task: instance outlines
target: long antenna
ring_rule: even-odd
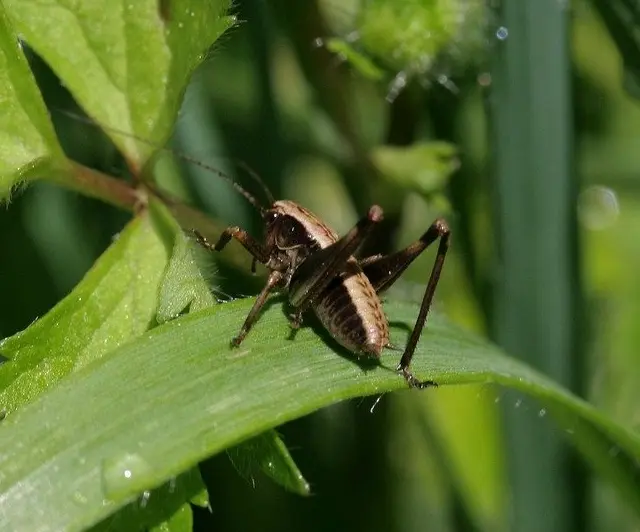
[[[149,140],[131,133],[120,130],[111,126],[106,126],[98,123],[92,119],[65,109],[54,108],[55,111],[78,121],[99,129],[109,130],[117,134],[125,136],[150,146],[160,151],[166,152],[174,155],[186,162],[195,165],[216,175],[226,181],[231,185],[261,213],[265,212],[265,207],[259,203],[255,197],[238,183],[226,174],[217,168],[202,162],[179,151],[164,146],[160,146]],[[270,204],[274,204],[274,198],[271,192],[267,186],[257,173],[242,161],[231,160],[232,163],[246,171],[251,178],[259,185],[267,197]]]

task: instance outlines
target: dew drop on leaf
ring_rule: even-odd
[[[124,453],[124,454],[104,460],[102,467],[102,485],[104,494],[107,499],[122,499],[136,494],[142,491],[142,485],[152,472],[150,465],[139,455],[134,453]]]

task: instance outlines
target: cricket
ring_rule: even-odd
[[[306,311],[313,311],[323,326],[338,343],[355,355],[379,360],[384,348],[396,349],[390,342],[389,325],[380,297],[402,274],[417,257],[439,238],[439,245],[417,318],[396,370],[402,375],[411,388],[424,388],[438,384],[430,380],[420,381],[410,370],[410,365],[427,319],[449,246],[450,230],[446,220],[437,218],[419,239],[401,250],[387,255],[380,254],[358,259],[355,254],[383,218],[383,209],[376,205],[342,238],[316,215],[294,201],[276,200],[260,176],[244,163],[238,163],[261,188],[269,203],[268,208],[263,205],[247,190],[221,170],[174,150],[160,147],[189,163],[201,167],[229,183],[259,212],[264,223],[264,241],[260,242],[240,227],[232,226],[225,229],[214,245],[196,230],[192,230],[198,244],[211,251],[220,252],[234,238],[253,256],[251,271],[255,274],[257,261],[262,263],[269,272],[266,284],[258,296],[237,336],[231,340],[231,345],[238,348],[256,322],[270,294],[277,291],[287,293],[289,306],[295,311],[288,317],[293,330],[300,328]],[[91,121],[67,111],[60,111],[72,118],[93,125]],[[146,140],[113,128],[108,129],[146,143]],[[162,199],[164,195],[151,186],[152,191]]]
[[[253,256],[252,273],[259,261],[270,271],[266,283],[245,320],[238,334],[230,343],[238,348],[259,318],[260,312],[272,292],[279,291],[287,294],[289,303],[294,312],[288,316],[293,330],[300,328],[306,311],[313,311],[323,326],[339,344],[357,356],[371,357],[379,361],[383,349],[394,347],[390,344],[388,320],[384,312],[380,295],[394,283],[417,257],[439,238],[438,250],[422,300],[418,316],[396,370],[401,374],[412,389],[438,385],[431,380],[421,381],[410,372],[410,364],[427,318],[449,246],[450,230],[444,219],[437,218],[419,239],[400,251],[385,255],[379,254],[359,259],[355,256],[358,249],[383,219],[383,210],[377,205],[372,206],[348,233],[340,238],[337,233],[314,214],[297,203],[287,200],[275,200],[265,183],[254,173],[250,174],[261,186],[270,203],[268,207],[261,205],[254,196],[232,179],[218,171],[213,171],[226,180],[258,210],[264,223],[264,241],[257,240],[240,227],[234,226],[225,229],[214,245],[194,229],[197,242],[210,251],[220,252],[234,238]]]

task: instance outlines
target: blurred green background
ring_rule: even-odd
[[[453,245],[437,295],[436,309],[464,326],[488,336],[595,404],[626,426],[640,431],[640,280],[637,274],[640,263],[640,106],[625,90],[621,59],[592,3],[543,1],[528,7],[505,1],[501,12],[489,12],[481,2],[451,2],[461,19],[431,19],[433,49],[415,58],[410,45],[394,54],[397,41],[382,42],[385,28],[371,28],[367,13],[377,22],[391,2],[299,2],[243,0],[236,7],[241,23],[221,39],[196,74],[186,94],[172,147],[233,174],[226,157],[245,161],[265,179],[276,197],[298,200],[342,233],[374,202],[386,209],[385,229],[375,243],[375,251],[390,251],[413,241],[439,214],[447,217],[454,229]],[[223,454],[202,465],[213,511],[196,510],[197,530],[350,530],[385,531],[452,530],[640,530],[640,522],[610,486],[592,475],[561,440],[572,422],[559,429],[533,401],[490,386],[456,386],[420,394],[405,393],[339,404],[279,429],[314,493],[307,499],[288,494],[265,478],[243,479]],[[9,336],[46,312],[76,284],[130,216],[111,207],[41,182],[15,195],[10,207],[0,211],[0,279],[5,305],[0,308],[0,336]],[[68,156],[116,176],[126,175],[125,165],[99,129],[71,118],[58,110],[78,111],[66,89],[34,54],[29,57]],[[186,197],[218,219],[260,235],[259,219],[242,198],[214,176],[165,154],[155,169],[164,186]],[[222,297],[255,294],[262,280],[219,263],[214,279]],[[423,156],[393,158],[381,146],[400,148],[438,140],[456,145],[457,159],[441,143]],[[429,252],[406,273],[405,280],[424,284],[434,254]],[[411,39],[408,23],[399,40]]]

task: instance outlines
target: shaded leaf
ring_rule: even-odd
[[[233,464],[240,474],[252,482],[257,471],[260,470],[288,490],[301,495],[308,495],[311,488],[298,468],[281,438],[272,430],[249,440],[229,450],[228,454]]]

